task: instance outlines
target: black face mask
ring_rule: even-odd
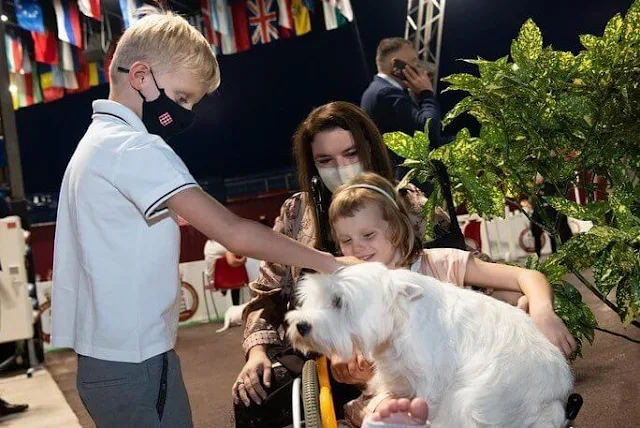
[[[166,141],[188,128],[195,121],[195,113],[183,107],[168,97],[165,92],[164,88],[159,88],[152,71],[151,73],[154,83],[160,94],[158,98],[148,102],[140,90],[136,90],[143,100],[142,113],[142,121],[150,134],[158,135]],[[124,73],[129,73],[130,70],[119,66],[117,70]]]

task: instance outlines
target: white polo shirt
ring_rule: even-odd
[[[56,347],[71,347],[79,354],[105,360],[136,363],[172,349],[175,344],[179,312],[179,271],[180,234],[176,216],[165,207],[167,199],[181,191],[197,184],[180,158],[160,137],[148,133],[140,118],[131,110],[114,101],[98,100],[93,103],[93,121],[78,145],[66,169],[60,192],[55,238],[52,307],[52,344]]]

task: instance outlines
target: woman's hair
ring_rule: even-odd
[[[347,102],[338,101],[329,103],[314,109],[299,126],[293,138],[293,148],[298,175],[298,179],[301,190],[311,196],[311,183],[313,176],[319,175],[313,157],[311,144],[318,133],[339,128],[350,132],[354,140],[357,154],[364,170],[374,172],[390,180],[393,180],[393,172],[385,144],[381,135],[376,126],[364,111],[355,105]],[[311,209],[311,213],[316,229],[316,242],[319,243],[319,222],[315,210]],[[327,201],[324,207],[326,213],[331,194],[326,194],[323,200]],[[330,231],[324,231],[328,235]]]
[[[387,232],[387,237],[395,248],[399,249],[401,257],[400,265],[407,266],[414,262],[420,250],[420,247],[408,214],[399,195],[390,181],[374,173],[364,173],[336,189],[329,210],[329,218],[333,237],[336,242],[335,230],[333,226],[338,219],[346,217],[352,217],[368,204],[374,204],[379,207],[382,217],[389,225]]]

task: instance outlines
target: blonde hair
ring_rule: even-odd
[[[387,237],[395,248],[399,249],[401,257],[400,265],[407,266],[414,262],[420,250],[420,246],[418,242],[406,208],[402,199],[388,180],[375,173],[366,172],[337,188],[333,195],[332,201],[329,210],[329,219],[331,226],[331,231],[334,241],[338,242],[334,226],[335,222],[341,218],[352,217],[359,211],[369,204],[374,204],[380,208],[383,220],[388,223]],[[363,185],[376,187],[384,193],[369,187],[350,187]]]
[[[148,6],[136,10],[136,16],[143,16],[124,32],[117,45],[111,63],[109,74],[111,82],[116,85],[124,81],[117,69],[118,67],[129,68],[134,62],[142,60],[148,61],[155,72],[164,73],[169,70],[186,69],[192,73],[207,89],[208,94],[212,92],[220,85],[220,74],[217,60],[208,42],[203,35],[183,18],[169,11],[162,10]]]

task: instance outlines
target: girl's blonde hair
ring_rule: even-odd
[[[211,94],[220,84],[220,74],[217,60],[208,42],[203,35],[183,18],[169,11],[165,11],[152,7],[146,6],[137,10],[136,14],[142,17],[124,32],[117,45],[114,53],[109,72],[111,82],[116,85],[124,80],[122,73],[118,73],[117,67],[129,68],[134,62],[144,60],[149,62],[153,70],[159,73],[181,69],[185,69],[191,72]]]
[[[383,218],[389,225],[387,232],[387,237],[395,248],[400,250],[401,259],[399,263],[404,266],[408,266],[414,262],[420,249],[416,236],[403,200],[390,182],[384,178],[374,173],[366,172],[353,179],[349,182],[337,188],[333,195],[332,201],[329,210],[329,219],[331,226],[331,230],[334,241],[338,243],[334,225],[339,218],[352,217],[368,204],[374,204],[379,207]],[[364,185],[377,187],[385,193],[366,187],[350,187]]]

